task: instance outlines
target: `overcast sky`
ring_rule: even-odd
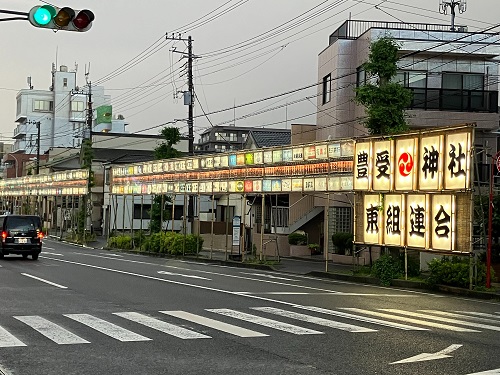
[[[90,65],[90,79],[93,84],[101,84],[112,97],[114,114],[122,114],[130,123],[129,132],[157,127],[144,133],[157,133],[165,122],[186,118],[188,111],[181,98],[175,100],[172,92],[186,90],[186,76],[180,54],[170,51],[185,51],[186,43],[165,41],[165,33],[184,32],[183,37],[192,36],[194,53],[199,56],[194,65],[195,90],[201,105],[196,100],[195,117],[195,143],[200,132],[213,124],[232,123],[242,126],[273,126],[282,128],[291,123],[315,123],[316,99],[303,99],[316,93],[316,88],[297,91],[293,94],[237,108],[244,104],[307,86],[317,81],[317,56],[328,44],[328,35],[350,16],[354,19],[432,23],[450,23],[450,17],[438,13],[439,0],[401,0],[397,1],[363,0],[146,0],[142,1],[120,0],[52,0],[53,5],[91,9],[96,15],[91,31],[80,33],[60,31],[56,33],[31,26],[28,21],[1,22],[2,36],[0,43],[0,141],[12,142],[16,105],[15,97],[19,90],[27,88],[27,77],[31,75],[34,88],[46,90],[51,84],[51,65],[56,62],[73,70],[78,65],[77,81],[80,86],[85,86],[85,65]],[[469,0],[466,13],[457,15],[456,23],[469,25],[469,30],[479,30],[499,22],[499,0]],[[28,12],[30,8],[44,2],[33,0],[0,0],[0,8]],[[182,133],[188,132],[185,122],[176,122]],[[236,110],[220,111],[235,106]],[[208,115],[208,119],[203,114],[202,108]]]

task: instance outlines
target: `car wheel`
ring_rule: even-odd
[[[37,260],[38,258],[38,254],[32,254],[32,260]]]

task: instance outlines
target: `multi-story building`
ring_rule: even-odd
[[[195,149],[199,152],[207,153],[223,152],[242,149],[250,131],[257,129],[253,127],[243,127],[231,125],[226,126],[214,126],[207,129],[200,135],[200,139]]]
[[[469,32],[466,26],[458,26],[453,32],[448,25],[424,24],[347,20],[330,35],[328,45],[318,56],[318,108],[316,137],[317,141],[332,138],[348,138],[368,134],[362,122],[366,109],[353,101],[356,86],[364,84],[369,79],[363,69],[363,63],[367,61],[371,43],[381,37],[390,36],[400,45],[398,71],[395,80],[413,92],[413,99],[407,111],[409,124],[412,129],[422,129],[455,124],[473,123],[477,124],[474,148],[479,173],[475,182],[488,181],[488,165],[491,161],[490,155],[496,153],[499,122],[498,106],[500,38],[497,33]],[[352,209],[349,199],[330,207],[329,234],[337,232],[339,224],[345,230],[352,221]],[[324,207],[324,201],[316,200],[315,205]]]
[[[53,65],[52,72],[52,83],[48,90],[23,89],[17,94],[16,127],[13,132],[15,141],[12,149],[13,153],[36,153],[37,148],[38,126],[40,127],[40,155],[52,147],[79,147],[82,141],[88,133],[88,126],[86,125],[89,91],[88,87],[78,88],[76,80],[76,71],[68,71],[67,66],[61,66],[57,71]],[[100,123],[94,122],[92,132],[109,132],[124,133],[127,124],[121,115],[109,122]],[[104,86],[91,87],[92,101],[94,109],[111,103],[111,97],[104,94]]]

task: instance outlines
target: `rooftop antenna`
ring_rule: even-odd
[[[27,83],[30,90],[33,90],[32,79],[31,75],[30,77],[29,75],[27,78]]]
[[[448,8],[450,8],[451,12],[452,19],[451,20],[451,31],[455,31],[455,18],[456,14],[455,9],[457,7],[460,14],[464,13],[466,10],[467,4],[467,0],[440,0],[439,9],[440,13],[445,15],[448,14]]]

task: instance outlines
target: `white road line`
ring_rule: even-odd
[[[161,320],[150,317],[146,315],[134,312],[124,312],[120,313],[113,313],[116,315],[164,333],[183,339],[191,339],[210,338],[212,337],[193,331],[189,330],[185,328],[174,325]]]
[[[250,307],[252,309],[281,316],[288,318],[299,320],[332,328],[346,331],[355,333],[364,332],[377,332],[377,330],[344,323],[316,317],[308,315],[271,307]]]
[[[37,280],[57,287],[63,289],[67,289],[67,287],[65,286],[60,285],[38,277],[25,273],[20,273],[23,275]]]
[[[101,253],[100,255],[108,256],[113,257],[123,257],[123,255],[111,253],[107,254],[109,253]]]
[[[489,370],[487,371],[474,373],[468,374],[466,375],[500,375],[500,369],[492,369],[494,370]]]
[[[321,332],[301,327],[290,324],[284,323],[278,321],[240,312],[234,310],[228,309],[207,309],[207,311],[213,312],[222,315],[241,320],[264,326],[278,330],[298,335],[315,334],[324,334]]]
[[[85,325],[104,334],[122,342],[139,341],[151,341],[151,339],[128,330],[111,323],[88,314],[63,314],[67,317]]]
[[[251,273],[245,272],[241,272],[239,273],[253,276],[260,276],[272,279],[282,280],[289,281],[298,281],[290,278],[279,277],[271,275],[259,273]]]
[[[455,311],[455,312],[463,314],[466,314],[478,316],[492,318],[500,319],[500,316],[499,316],[492,314],[478,312],[462,311]]]
[[[412,312],[395,309],[378,309],[380,310],[398,314],[420,318],[432,320],[436,320],[442,322],[461,325],[477,328],[492,330],[496,331],[500,331],[500,327],[477,323],[447,318],[440,316],[437,317],[432,315]]]
[[[172,316],[182,319],[227,333],[241,337],[267,337],[268,335],[258,332],[240,327],[222,322],[212,319],[197,315],[182,311],[160,311],[160,313],[166,314]]]
[[[46,255],[61,256],[63,256],[63,254],[49,252],[43,251],[43,254]]]
[[[165,271],[159,271],[156,273],[161,274],[176,276],[179,276],[189,278],[200,279],[204,280],[208,280],[210,281],[211,279],[199,276],[193,275],[182,274]]]
[[[14,316],[15,319],[17,319],[31,327],[49,339],[53,341],[58,344],[79,344],[90,343],[90,342],[74,334],[62,327],[39,316]]]
[[[472,316],[470,316],[462,314],[447,312],[435,310],[418,310],[423,312],[428,313],[439,315],[465,319],[473,319],[477,321],[489,323],[493,323],[500,324],[500,320],[491,319],[487,318]]]
[[[341,308],[344,310],[375,316],[392,320],[402,321],[415,324],[426,326],[454,331],[461,332],[478,332],[480,331],[465,328],[452,326],[443,324],[414,319],[406,317],[397,316],[379,312],[361,309],[355,308]]]
[[[54,250],[55,250],[55,249],[44,245],[43,248],[43,249]]]
[[[359,315],[352,314],[343,312],[325,309],[313,306],[302,306],[298,305],[295,307],[302,309],[325,314],[361,321],[399,329],[404,330],[417,330],[428,331],[428,329],[419,327],[386,321],[374,318],[366,317]]]
[[[10,333],[2,327],[0,325],[0,348],[7,347],[17,347],[26,346],[26,344],[25,344]]]

